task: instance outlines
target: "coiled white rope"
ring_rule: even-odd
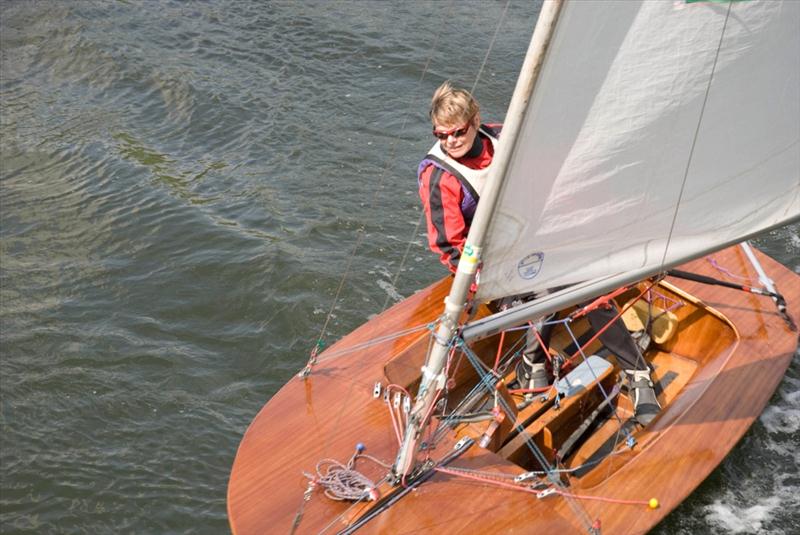
[[[363,446],[359,444],[354,454],[346,464],[330,458],[320,460],[316,466],[316,475],[305,472],[304,474],[311,482],[324,488],[324,494],[330,499],[340,501],[360,501],[366,499],[376,500],[378,496],[376,487],[381,483],[375,482],[354,468],[357,459],[364,458],[369,460],[388,470],[392,466],[372,456],[363,453]]]

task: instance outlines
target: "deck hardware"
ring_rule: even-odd
[[[556,493],[556,489],[553,486],[549,488],[539,492],[536,494],[537,498],[541,499],[546,497],[552,494]]]
[[[453,450],[459,450],[463,447],[464,447],[466,443],[471,441],[474,440],[468,437],[464,437],[458,441],[454,446]]]
[[[527,480],[532,479],[536,477],[536,473],[534,472],[526,472],[521,474],[520,474],[514,478],[514,482],[516,483],[520,483]]]

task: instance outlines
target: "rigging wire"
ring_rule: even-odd
[[[528,486],[505,482],[504,480],[509,478],[510,474],[496,473],[485,473],[457,467],[442,467],[433,468],[438,472],[444,473],[449,475],[471,479],[505,488],[512,490],[521,491],[536,494],[540,499],[545,497],[551,492],[534,489]],[[590,495],[582,495],[566,492],[557,487],[550,487],[552,493],[565,497],[576,499],[591,500],[628,505],[641,505],[653,508],[657,508],[657,501],[654,505],[653,499],[649,500],[638,500],[611,498],[602,496]]]
[[[686,186],[688,175],[693,159],[694,150],[697,144],[698,138],[710,92],[725,33],[730,15],[733,2],[729,2],[714,59],[704,96],[691,146],[687,160],[685,170],[671,222],[661,262],[661,271],[663,271],[665,266],[667,253],[670,247],[672,237],[677,219],[678,211],[680,207]]]
[[[331,352],[325,353],[323,357],[318,359],[319,362],[329,361],[356,351],[361,350],[417,332],[425,330],[432,330],[431,324],[421,324],[410,328],[367,340],[368,341]]]
[[[474,94],[481,77],[483,71],[494,46],[510,5],[510,0],[507,1],[502,13],[495,27],[495,30],[472,85],[469,93]],[[424,210],[421,211],[411,237],[408,241],[405,251],[402,257],[397,270],[391,282],[392,287],[396,287],[397,282],[404,267],[412,245],[416,243],[415,239],[419,234],[419,229],[424,218]],[[433,55],[431,53],[422,75],[418,83],[420,87]],[[381,311],[386,310],[391,296],[387,295]],[[401,133],[405,124],[405,118],[401,130]]]
[[[363,241],[366,232],[364,223],[357,231],[358,235],[356,242],[349,256],[345,270],[340,281],[322,328],[318,337],[318,345],[322,342],[345,283],[350,273],[352,262]],[[470,90],[474,93],[492,51],[509,8],[511,0],[507,1],[495,27],[495,30]],[[390,152],[379,176],[377,186],[374,190],[371,205],[374,205],[382,185],[396,158],[397,148],[397,143],[395,139],[390,146]],[[411,247],[416,243],[414,237],[419,236],[419,230],[424,217],[424,210],[420,215],[413,231],[412,238],[407,241],[407,246],[391,283],[394,288],[407,260]],[[420,89],[428,71],[438,45],[439,33],[436,33],[430,54],[427,59],[417,84]],[[398,136],[405,131],[411,113],[409,110],[403,117]],[[387,295],[380,312],[385,311],[392,296]],[[448,8],[447,14],[451,14],[453,7],[453,2],[451,1]],[[411,110],[413,108],[410,104],[407,109]],[[416,97],[412,96],[412,103]]]
[[[365,224],[362,223],[361,227],[356,231],[358,235],[356,242],[349,256],[346,267],[318,338],[317,346],[323,340],[326,329],[336,307],[342,289],[349,275],[352,262],[365,236]],[[377,197],[389,169],[393,165],[397,147],[397,139],[405,130],[411,112],[407,111],[403,118],[398,135],[390,146],[390,153],[382,169],[378,179],[377,185],[374,189],[370,205],[374,206]],[[439,41],[440,35],[437,31],[434,35],[434,41],[430,49],[431,50],[417,84],[420,89],[427,73]],[[410,241],[400,266],[402,267],[411,245]],[[451,0],[447,12],[448,16],[452,11],[454,2]],[[388,294],[381,311],[385,310],[390,297]],[[313,352],[308,364],[313,364],[316,359]],[[393,287],[399,275],[399,270],[392,283]],[[420,222],[418,221],[415,231],[415,236],[418,231]],[[411,110],[413,106],[409,105],[406,110]]]
[[[316,361],[316,352],[321,346],[326,331],[346,281],[349,276],[353,260],[365,237],[365,224],[357,230],[358,236],[348,259],[346,267],[339,284],[330,308],[318,337],[318,341],[307,366],[308,371]],[[507,0],[471,89],[474,92],[499,34],[500,29],[508,11],[511,0]],[[591,521],[585,509],[575,501],[576,496],[563,492],[557,492],[562,496],[573,511],[579,521],[583,522],[585,526],[591,526]],[[563,485],[560,480],[552,470],[557,470],[556,466],[551,467],[537,447],[530,439],[527,446],[533,450],[534,456],[539,457],[540,464],[551,468],[548,474],[555,487],[559,487]],[[389,169],[394,162],[397,146],[394,142],[373,194],[372,203],[373,205]],[[396,273],[391,283],[395,285],[404,266],[414,241],[413,237],[409,241]],[[430,65],[433,56],[433,52],[438,44],[439,35],[437,32],[431,54],[426,63],[417,85],[421,86]],[[418,235],[424,212],[422,212],[415,227],[413,236]],[[409,112],[404,117],[399,131],[404,132],[408,120]],[[462,349],[466,353],[469,360],[473,360],[470,349],[463,344]],[[323,533],[338,519],[343,518],[346,513],[342,513],[323,529]],[[501,400],[504,411],[511,413],[511,408],[506,405],[505,401]],[[387,296],[381,311],[385,310],[391,296]],[[452,11],[453,5],[452,0],[447,11]],[[364,484],[363,480],[357,479],[357,484]],[[525,429],[520,429],[521,433],[526,433]],[[298,514],[302,516],[302,507]],[[434,408],[434,403],[431,407],[431,413]],[[299,517],[295,520],[299,525]],[[480,371],[476,368],[477,373],[481,375]],[[489,377],[483,377],[485,382]],[[487,382],[485,387],[490,388]],[[340,417],[344,410],[343,405]],[[500,356],[498,350],[498,362]]]
[[[508,0],[495,28],[495,31],[483,59],[470,91],[470,93],[474,93],[479,82],[484,68],[492,51],[498,36],[500,29],[508,11],[510,0]]]
[[[329,310],[318,337],[317,346],[319,347],[324,339],[324,335],[332,316],[345,282],[349,274],[350,270],[355,254],[361,243],[365,234],[364,229],[364,224],[357,231],[358,235],[354,246],[351,253],[348,258],[345,270],[340,281]]]
[[[531,452],[536,460],[546,471],[548,479],[555,489],[559,489],[565,486],[557,472],[558,463],[551,464],[527,431],[522,425],[518,424],[514,428],[520,435],[525,437],[525,444]],[[577,501],[575,496],[565,493],[559,493],[575,515],[577,521],[582,523],[585,528],[591,533],[593,524],[586,509]],[[479,376],[479,383],[483,384],[489,393],[494,391],[494,383],[489,379],[490,373],[482,374],[477,364],[480,360],[463,341],[459,339],[463,350]],[[513,410],[502,397],[498,397],[497,401],[508,418],[515,418]]]
[[[329,323],[339,299],[340,294],[349,275],[352,262],[364,238],[365,232],[364,224],[357,230],[358,236],[348,259],[346,268],[341,279],[320,333],[306,368],[309,374],[313,365],[317,361],[316,353],[320,347]],[[424,79],[439,43],[440,33],[435,32],[429,55],[417,84],[420,88]],[[390,155],[378,180],[378,187],[375,188],[372,199],[373,206],[387,171],[393,160],[396,150],[396,140],[392,144]],[[296,515],[292,531],[296,530],[302,518],[305,503],[309,500],[312,489],[310,485]],[[338,521],[341,521],[358,502],[356,502],[345,511],[335,517],[328,525],[323,528],[321,533],[326,531]],[[399,133],[404,132],[410,111],[405,114]],[[340,410],[337,421],[341,419],[347,406],[345,402]],[[450,0],[447,10],[447,16],[452,13],[454,2]],[[323,448],[327,448],[330,444],[330,436]],[[409,105],[408,110],[413,109]],[[387,308],[385,303],[383,309]],[[352,389],[353,383],[349,385]],[[419,225],[418,221],[417,230]]]

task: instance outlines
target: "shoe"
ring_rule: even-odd
[[[529,389],[536,389],[548,387],[551,382],[550,375],[546,369],[545,363],[530,363],[525,361],[525,359],[521,359],[518,363],[516,369],[516,381],[520,388]]]
[[[536,389],[548,387],[550,383],[549,377],[544,363],[535,363],[531,365],[528,379],[530,388]]]
[[[649,370],[625,370],[628,375],[630,389],[633,396],[634,412],[634,416],[637,421],[644,426],[648,425],[656,416],[660,412],[661,408],[654,390]]]

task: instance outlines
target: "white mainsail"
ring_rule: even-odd
[[[739,2],[552,0],[544,3],[506,118],[503,135],[428,356],[418,393],[393,470],[398,477],[410,473],[419,437],[435,395],[444,385],[443,365],[453,337],[477,338],[648,276],[800,217],[800,0]],[[483,300],[560,288],[557,292],[467,325],[457,326],[479,259],[482,263],[477,298]]]
[[[734,2],[626,1],[565,2],[533,96],[529,103],[485,240],[478,298],[485,300],[634,273],[640,276],[682,262],[800,217],[800,1],[746,1]]]

